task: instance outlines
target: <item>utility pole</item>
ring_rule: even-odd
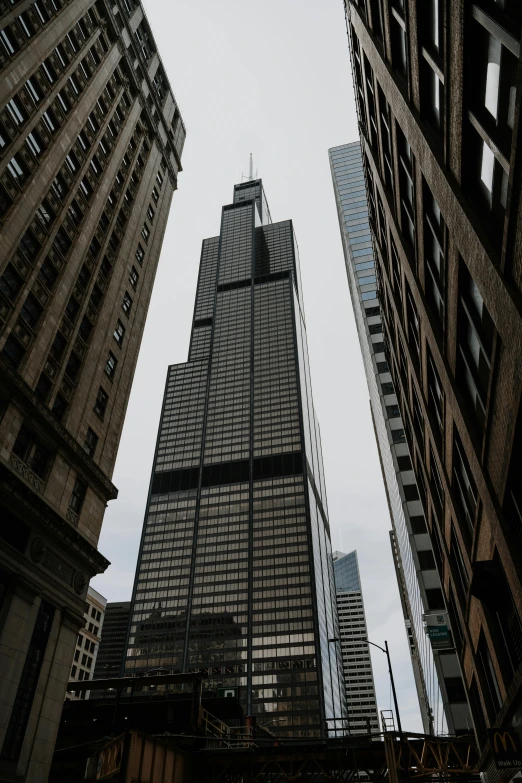
[[[391,684],[394,703],[397,720],[398,730],[402,736],[402,729],[398,704],[392,668],[388,645],[387,641],[385,641],[385,648],[382,647],[372,642],[367,639],[363,640],[369,644],[376,647],[386,654],[387,658]]]

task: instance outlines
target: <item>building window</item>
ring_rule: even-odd
[[[423,185],[424,217],[424,248],[426,272],[425,278],[426,296],[436,317],[436,326],[442,328],[444,321],[445,297],[445,224],[439,207],[425,181]]]
[[[397,249],[393,238],[391,241],[391,262],[392,284],[392,288],[398,303],[399,312],[402,314],[402,300],[403,302],[402,283],[401,266]]]
[[[412,247],[415,248],[415,199],[414,188],[413,155],[410,145],[398,124],[396,124],[399,161],[399,180],[401,211],[401,225],[403,235]]]
[[[159,194],[157,189],[154,185],[151,195],[156,205],[157,204],[159,199]]]
[[[420,567],[423,571],[436,569],[435,559],[432,550],[421,550],[416,552],[418,557]]]
[[[370,0],[370,5],[372,20],[372,30],[375,36],[382,42],[383,37],[384,23],[382,0]]]
[[[516,539],[521,546],[522,544],[522,482],[519,480],[522,475],[522,405],[520,405],[511,454],[509,471],[506,486],[503,505],[505,514]]]
[[[127,316],[129,315],[132,305],[132,299],[127,291],[126,291],[124,295],[124,296],[122,304],[122,308],[124,312]]]
[[[69,503],[69,508],[73,510],[76,514],[80,513],[84,502],[87,490],[87,485],[85,481],[78,476],[77,475],[75,482]]]
[[[370,143],[375,152],[377,152],[378,139],[376,105],[374,89],[374,82],[373,71],[365,54],[363,54],[364,69],[366,85],[367,106],[369,122],[369,135]],[[371,171],[368,165],[367,166],[367,171]]]
[[[408,343],[410,347],[410,352],[417,371],[419,371],[421,360],[420,324],[419,318],[410,287],[407,284],[406,309],[407,321]]]
[[[461,527],[461,531],[466,540],[469,544],[473,535],[476,513],[478,502],[478,494],[476,485],[457,430],[454,430],[453,453],[452,486],[454,491],[457,508],[461,515],[465,525]]]
[[[108,402],[108,395],[101,386],[99,388],[94,407],[95,414],[96,413],[102,421],[104,418]]]
[[[95,453],[98,442],[98,437],[94,431],[90,428],[88,428],[84,444],[84,448],[89,457],[93,457]]]
[[[151,223],[152,225],[154,218],[155,214],[154,210],[150,204],[149,205],[147,211],[147,216],[149,220]]]
[[[408,70],[407,43],[406,32],[406,25],[404,17],[404,11],[400,2],[391,8],[390,28],[391,32],[392,61],[393,67],[400,77],[407,80]]]
[[[509,176],[509,163],[515,110],[519,41],[508,32],[510,25],[504,27],[499,25],[476,5],[472,5],[468,26],[468,46],[472,47],[473,57],[469,58],[465,78],[470,97],[470,108],[464,137],[465,167],[462,178],[467,180],[469,195],[481,213],[489,218],[485,225],[496,242],[501,244]]]
[[[122,347],[125,333],[125,327],[119,319],[117,325],[114,331],[113,335],[114,339],[120,348]]]
[[[136,259],[140,264],[140,266],[143,262],[145,252],[141,244],[138,244],[138,246],[135,255]]]
[[[445,606],[443,594],[441,588],[430,588],[425,590],[428,608],[431,611],[445,610]]]
[[[380,124],[383,152],[385,183],[392,192],[394,189],[393,185],[394,181],[392,148],[391,129],[391,113],[389,105],[379,85],[378,87],[379,108],[380,116]]]
[[[22,424],[13,446],[12,451],[16,456],[30,468],[32,472],[44,480],[47,476],[50,465],[52,455],[50,450],[44,446],[36,434],[31,431],[25,424]]]
[[[430,445],[430,481],[432,492],[432,498],[434,506],[438,519],[442,521],[444,510],[444,490],[436,459],[433,451]]]
[[[116,370],[117,360],[113,353],[110,350],[109,352],[105,368],[105,372],[108,377],[113,380]]]
[[[163,178],[160,172],[159,171],[157,172],[156,181],[160,188],[162,187],[163,179]]]
[[[460,269],[458,323],[457,379],[463,392],[467,397],[471,411],[480,428],[484,428],[487,396],[489,385],[494,336],[494,326],[480,293],[465,264],[461,263]]]
[[[497,713],[502,704],[502,699],[494,666],[486,639],[483,631],[481,631],[477,650],[477,659],[479,663],[483,680],[486,686],[482,691],[490,722],[493,724]]]
[[[136,269],[135,266],[132,266],[129,276],[129,281],[134,290],[138,289],[137,288],[138,283],[139,279],[139,274]]]
[[[454,576],[454,582],[456,590],[463,612],[465,611],[468,590],[469,588],[469,577],[456,532],[452,524],[451,529],[450,560]]]
[[[415,385],[412,381],[412,398],[413,420],[413,425],[419,442],[424,452],[425,438],[425,434],[424,417],[418,395],[416,389]]]
[[[437,439],[439,448],[442,444],[444,425],[444,394],[441,382],[431,353],[428,348],[427,355],[427,377],[428,399],[428,411],[432,421],[434,434]]]
[[[144,224],[142,230],[141,229],[141,234],[145,242],[148,243],[148,241],[150,234],[150,230],[146,224]]]

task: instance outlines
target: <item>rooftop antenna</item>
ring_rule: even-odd
[[[257,169],[254,177],[253,162],[253,158],[252,153],[250,153],[249,162],[249,171],[248,175],[241,174],[241,181],[245,180],[250,182],[257,178],[258,174]]]

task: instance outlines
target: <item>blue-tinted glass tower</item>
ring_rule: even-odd
[[[169,367],[133,596],[126,670],[129,674],[160,667],[168,671],[207,669],[210,688],[235,687],[246,712],[286,736],[317,736],[323,734],[345,713],[341,660],[337,645],[328,642],[338,634],[329,528],[319,431],[312,402],[297,248],[291,220],[273,224],[260,179],[235,185],[233,203],[223,207],[219,237],[204,239],[188,362]]]
[[[370,221],[370,212],[375,215],[380,206],[367,198],[360,141],[330,149],[329,155],[350,291],[369,391],[372,416],[392,524],[390,538],[423,725],[425,733],[466,733],[471,725],[458,659],[450,634],[442,645],[437,639],[437,627],[441,625],[447,632],[450,624],[447,614],[435,557],[413,468],[395,388],[386,356]]]

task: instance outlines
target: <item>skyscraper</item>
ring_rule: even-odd
[[[318,736],[345,714],[341,659],[336,645],[329,642],[337,636],[333,574],[319,431],[312,402],[297,248],[291,220],[272,224],[261,180],[235,185],[233,203],[222,208],[220,235],[203,241],[188,363],[169,367],[134,589],[126,674],[161,667],[168,670],[207,669],[210,687],[235,687],[246,712],[285,736]]]
[[[131,606],[130,602],[111,602],[106,604],[103,629],[103,635],[99,647],[94,669],[93,679],[100,679],[119,676],[125,659],[127,633]],[[98,690],[95,697],[99,698],[104,693]]]
[[[369,645],[366,641],[367,637],[366,619],[356,550],[347,554],[337,551],[332,554],[339,624],[340,642],[347,699],[348,725],[351,734],[379,733],[379,721],[372,665]]]
[[[522,571],[520,567],[522,516],[522,385],[520,375],[522,365],[520,149],[520,65],[522,9],[520,2],[431,0],[427,3],[345,0],[363,155],[377,259],[376,271],[388,362],[445,598],[482,756],[484,772],[493,766],[486,727],[513,725],[520,732],[522,705]]]
[[[118,495],[111,478],[170,205],[177,183],[185,129],[140,2],[129,0],[111,2],[84,0],[39,0],[24,2],[0,2],[0,222],[0,598],[0,776],[40,781],[46,778],[90,578],[106,569],[108,562],[96,549],[106,503]]]
[[[350,291],[369,391],[372,415],[393,529],[391,541],[423,726],[426,733],[458,733],[470,729],[470,719],[458,663],[449,632],[445,644],[439,629],[437,640],[431,641],[429,627],[450,627],[431,542],[427,532],[425,517],[413,471],[399,406],[385,351],[382,320],[377,290],[376,266],[373,252],[360,142],[331,148],[329,155]]]

